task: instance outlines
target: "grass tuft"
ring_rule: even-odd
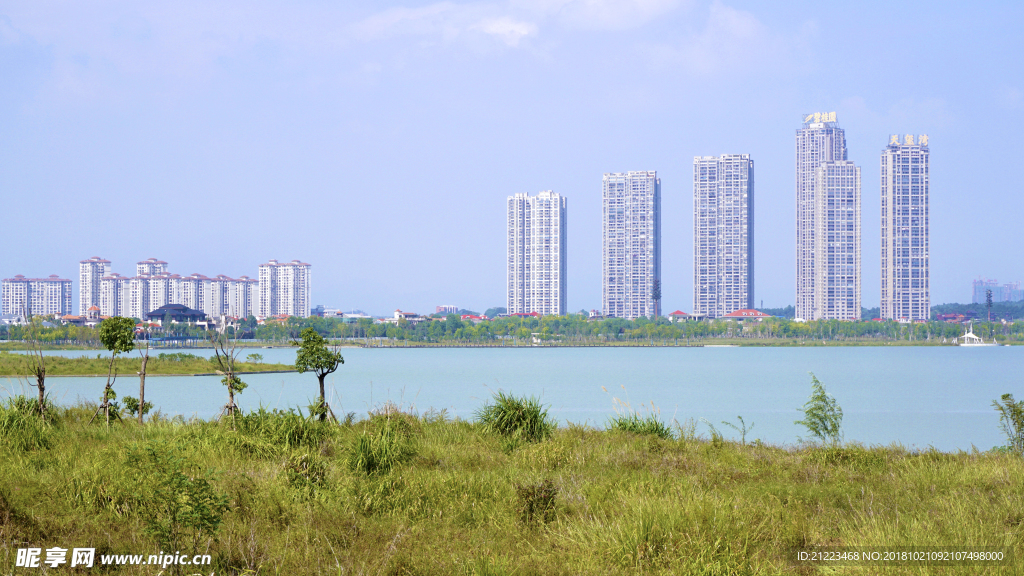
[[[547,415],[547,409],[542,407],[538,399],[534,397],[518,397],[499,391],[493,395],[493,403],[488,403],[476,412],[476,417],[488,431],[493,432],[513,441],[538,442],[550,437],[556,429],[556,423]]]

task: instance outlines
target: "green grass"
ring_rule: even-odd
[[[186,353],[170,353],[152,352],[147,365],[147,375],[213,373],[218,366],[208,358]],[[51,376],[74,375],[107,375],[111,354],[97,352],[97,356],[72,358],[50,355],[45,356],[47,375]],[[0,376],[23,376],[28,374],[29,363],[27,357],[23,354],[0,351]],[[115,367],[118,374],[136,374],[140,369],[141,361],[137,353],[117,357]],[[279,370],[294,370],[294,366],[282,364],[252,363],[239,361],[236,365],[238,372],[245,372]]]
[[[298,411],[259,411],[217,421],[154,418],[142,426],[133,421],[88,426],[95,405],[59,408],[49,424],[25,417],[30,406],[13,402],[0,407],[0,574],[29,573],[13,566],[17,547],[97,547],[97,553],[156,554],[161,540],[184,542],[182,552],[209,551],[215,563],[202,574],[517,574],[977,574],[978,568],[837,567],[829,570],[791,564],[795,546],[1002,546],[1024,558],[1024,459],[1010,453],[910,451],[898,446],[776,447],[757,443],[710,442],[682,433],[670,439],[625,431],[603,431],[576,425],[549,430],[544,440],[508,447],[490,425],[445,418],[444,413],[418,417],[389,408],[348,424],[323,423]],[[373,468],[351,463],[370,450],[360,443],[390,435],[390,465]],[[172,486],[205,514],[193,514],[168,492]],[[151,567],[126,567],[112,574],[157,574]],[[1015,574],[1016,566],[991,568],[986,574]]]

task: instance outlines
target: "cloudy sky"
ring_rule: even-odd
[[[969,301],[971,279],[1024,280],[1021,233],[1024,106],[1024,4],[1017,2],[784,2],[641,0],[533,0],[372,3],[179,0],[175,2],[0,0],[0,277],[61,275],[77,280],[77,261],[94,255],[113,260],[114,271],[132,275],[134,262],[153,256],[167,261],[173,272],[254,276],[260,262],[298,258],[313,264],[314,303],[384,315],[395,308],[425,312],[442,303],[479,310],[505,303],[505,197],[551,189],[569,198],[569,309],[600,307],[601,176],[606,171],[657,170],[663,182],[663,310],[692,309],[692,160],[695,155],[749,153],[756,165],[756,302],[778,307],[794,303],[794,132],[806,112],[834,111],[847,136],[850,159],[863,167],[863,304],[876,307],[879,300],[879,156],[891,133],[930,135],[932,303]]]

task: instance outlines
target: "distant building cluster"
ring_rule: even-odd
[[[803,320],[859,320],[862,312],[862,169],[849,159],[844,130],[837,124],[835,112],[806,114],[796,134],[796,317]],[[752,317],[754,302],[754,162],[747,153],[693,158],[694,231],[693,314],[675,313],[678,318]],[[893,135],[881,155],[882,182],[881,317],[905,321],[926,321],[930,316],[929,198],[929,151],[927,135]],[[591,311],[591,317],[637,318],[661,315],[661,181],[655,170],[603,174],[602,188],[602,310]],[[548,190],[533,197],[522,193],[507,197],[507,308],[510,313],[564,314],[565,303],[566,253],[565,235],[566,199]]]
[[[86,320],[97,317],[123,316],[145,319],[156,310],[166,310],[168,314],[189,317],[201,313],[211,317],[231,317],[308,316],[310,311],[310,265],[296,260],[286,263],[272,260],[258,267],[258,278],[217,276],[211,278],[200,274],[183,276],[169,272],[167,262],[153,258],[136,263],[134,276],[125,276],[111,271],[111,262],[98,256],[81,261],[79,267],[79,309],[77,319]],[[19,275],[3,281],[3,315],[48,315],[71,316],[72,281],[55,276],[45,279],[29,279]]]
[[[972,303],[978,303],[982,304],[987,303],[987,292],[991,291],[993,302],[1018,302],[1024,300],[1024,292],[1019,281],[1010,283],[999,284],[998,280],[984,279],[973,280]]]

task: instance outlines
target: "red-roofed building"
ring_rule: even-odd
[[[741,309],[722,316],[723,319],[743,321],[761,321],[772,316],[754,309]]]
[[[675,310],[677,311],[672,312],[667,315],[670,321],[673,322],[685,321],[690,318],[690,314],[684,312],[679,310]]]
[[[464,314],[459,318],[463,321],[469,321],[475,324],[483,321],[487,321],[490,319],[484,315],[478,315]]]

